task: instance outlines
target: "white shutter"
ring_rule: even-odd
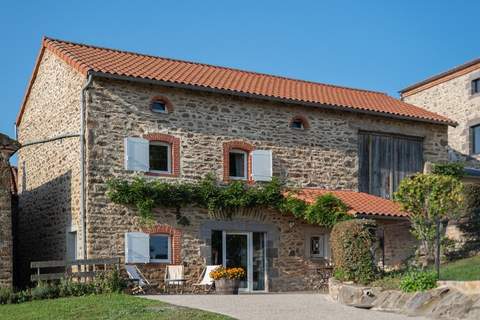
[[[125,233],[125,263],[148,263],[150,260],[149,235],[144,233],[138,232],[132,232],[128,233]]]
[[[271,181],[272,177],[272,150],[254,150],[252,153],[252,176],[253,180],[258,181]]]
[[[127,137],[124,142],[125,154],[125,170],[140,171],[145,172],[149,171],[149,141],[145,139],[136,137]]]

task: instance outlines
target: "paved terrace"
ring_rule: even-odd
[[[291,320],[298,319],[307,320],[311,319],[322,320],[403,320],[410,319],[421,320],[426,318],[414,318],[401,315],[388,313],[365,310],[345,306],[331,301],[328,296],[324,294],[304,293],[287,293],[285,294],[259,294],[223,295],[158,295],[146,296],[146,298],[165,302],[177,305],[209,311],[224,314],[239,319],[251,320],[258,319],[287,319]]]

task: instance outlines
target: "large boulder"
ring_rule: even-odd
[[[370,308],[373,306],[373,302],[377,299],[381,291],[381,288],[372,287],[366,286],[360,286],[352,284],[344,284],[339,288],[338,297],[338,301],[343,304],[353,306],[364,308]]]
[[[427,315],[432,312],[433,308],[447,295],[450,293],[450,288],[438,288],[433,290],[422,292],[417,292],[410,298],[406,302],[403,308],[402,313],[412,316]]]
[[[452,289],[449,293],[444,296],[433,308],[431,312],[431,317],[438,319],[447,319],[451,320],[458,319],[465,319],[473,305],[474,301],[472,296],[468,296],[460,292]]]
[[[372,310],[401,313],[402,312],[406,303],[413,295],[412,293],[404,293],[400,291],[396,290],[387,290],[380,293],[377,298],[373,303]]]
[[[467,315],[465,319],[466,320],[476,320],[480,319],[480,294],[478,294],[473,297],[472,296],[473,303],[471,306],[470,310]]]

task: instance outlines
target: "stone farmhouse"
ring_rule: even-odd
[[[247,276],[241,287],[246,291],[283,291],[317,289],[330,258],[328,230],[268,209],[256,217],[239,215],[229,220],[211,219],[205,210],[193,207],[181,210],[191,223],[187,226],[178,225],[174,210],[155,208],[156,226],[143,228],[133,208],[113,204],[106,195],[106,183],[109,179],[141,177],[173,182],[197,180],[211,173],[225,183],[237,179],[260,184],[275,176],[300,189],[299,197],[309,202],[329,190],[349,205],[352,215],[374,218],[381,227],[382,264],[393,267],[412,254],[414,242],[409,232],[407,216],[389,199],[403,177],[423,169],[424,162],[447,161],[448,127],[456,124],[446,117],[379,93],[197,63],[176,60],[44,38],[36,64],[17,119],[18,140],[23,144],[31,144],[19,150],[19,251],[22,273],[29,274],[28,261],[122,256],[129,263],[136,263],[152,281],[161,281],[166,264],[184,264],[188,283],[196,281],[204,264],[222,264],[247,268]]]
[[[476,59],[412,85],[400,91],[402,100],[422,107],[426,109],[448,117],[458,122],[458,126],[449,128],[449,159],[452,161],[459,161],[466,162],[467,166],[474,168],[480,168],[480,59]],[[472,175],[480,175],[476,171],[470,172],[466,171]]]

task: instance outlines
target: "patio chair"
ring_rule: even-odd
[[[134,285],[134,287],[132,290],[132,294],[146,294],[145,290],[151,287],[150,283],[140,271],[137,267],[136,265],[125,265],[125,268],[131,282],[132,281]]]
[[[183,293],[183,288],[185,284],[184,270],[184,266],[182,265],[168,265],[167,267],[166,265],[165,275],[165,279],[164,279],[166,291],[170,293],[170,289],[173,287],[177,293],[180,291],[180,293]]]
[[[219,265],[209,265],[205,267],[200,276],[197,283],[193,284],[194,288],[194,292],[196,288],[201,289],[202,287],[206,294],[207,293],[211,292],[213,290],[214,286],[214,280],[211,278],[210,273],[212,271],[221,266]]]

